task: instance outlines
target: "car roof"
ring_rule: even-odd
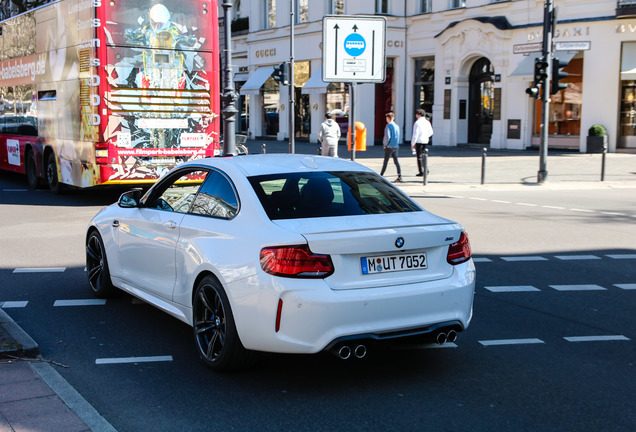
[[[300,172],[325,171],[358,171],[373,172],[369,168],[355,162],[344,159],[329,157],[315,156],[303,154],[271,154],[260,154],[209,158],[192,161],[193,164],[201,164],[219,168],[220,169],[226,171],[239,168],[246,176],[266,175],[279,173]]]

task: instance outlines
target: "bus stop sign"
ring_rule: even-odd
[[[323,56],[322,81],[327,82],[340,82],[379,83],[385,81],[385,61],[386,21],[385,17],[369,16],[349,16],[338,15],[323,17]]]

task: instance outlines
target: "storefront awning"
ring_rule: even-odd
[[[315,70],[302,88],[301,91],[302,94],[322,94],[327,93],[327,88],[329,84],[322,81],[322,67],[315,68]]]
[[[536,53],[532,53],[524,58],[518,65],[515,69],[508,77],[521,77],[534,76],[534,67],[535,59],[540,57],[543,55],[538,52]],[[557,51],[553,53],[553,57],[557,58],[561,61],[567,63],[573,58],[576,53],[568,51]]]
[[[240,94],[245,95],[258,95],[262,86],[272,74],[274,70],[273,66],[266,66],[258,69],[249,77],[246,83],[242,86],[240,90]]]

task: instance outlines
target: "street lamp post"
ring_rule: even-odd
[[[236,149],[235,130],[236,132],[235,118],[238,111],[236,108],[236,103],[238,96],[235,90],[231,60],[232,59],[231,42],[232,0],[224,0],[222,4],[224,11],[224,23],[225,35],[224,46],[225,56],[224,79],[225,83],[224,92],[222,96],[223,106],[222,112],[223,116],[224,126],[223,155],[236,155]]]

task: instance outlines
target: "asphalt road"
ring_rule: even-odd
[[[469,232],[478,273],[473,323],[453,345],[371,353],[362,361],[341,361],[327,354],[311,356],[266,355],[254,369],[234,374],[219,374],[206,369],[196,356],[190,327],[126,295],[104,302],[94,302],[86,281],[83,244],[86,225],[99,208],[115,200],[121,190],[92,190],[56,197],[42,191],[25,191],[22,178],[0,173],[0,304],[39,344],[43,357],[59,365],[54,368],[119,431],[288,431],[631,431],[636,429],[636,410],[632,401],[636,390],[636,324],[632,316],[636,307],[636,207],[633,189],[468,191],[451,194],[421,192],[413,195],[430,211],[461,222]]]

